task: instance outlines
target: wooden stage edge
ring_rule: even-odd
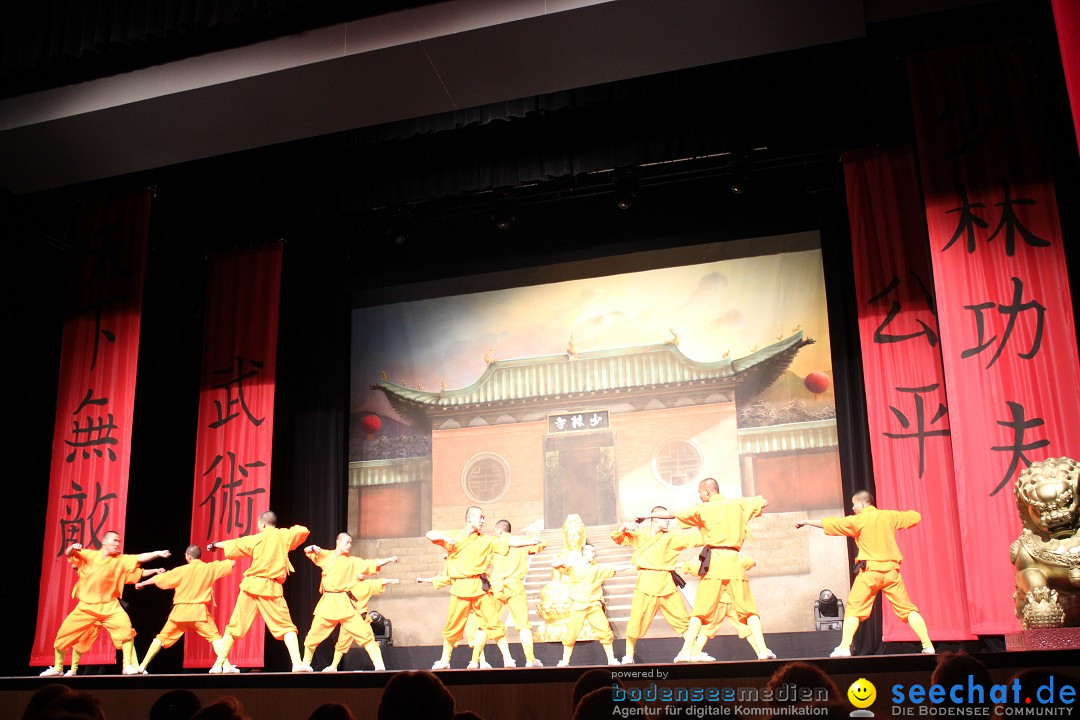
[[[821,666],[843,692],[857,679],[867,678],[878,687],[878,699],[872,708],[880,717],[892,714],[889,688],[898,683],[928,685],[937,658],[912,652],[917,646],[902,644],[887,649],[891,654],[845,658],[827,658],[827,652],[811,655],[783,656],[771,661],[740,659],[694,664],[674,664],[670,660],[679,644],[673,639],[643,640],[638,647],[638,664],[614,667],[597,664],[604,660],[597,643],[582,643],[575,651],[572,668],[555,668],[562,647],[553,644],[537,645],[538,654],[547,667],[441,671],[437,673],[455,697],[458,711],[471,710],[488,720],[572,718],[571,695],[575,683],[583,672],[598,667],[628,688],[671,687],[761,688],[779,667],[793,660],[804,660]],[[88,691],[101,699],[109,720],[139,720],[148,717],[151,706],[163,693],[181,688],[195,693],[205,705],[227,694],[240,700],[252,720],[305,720],[318,705],[335,702],[347,705],[358,719],[375,718],[383,687],[397,670],[326,673],[248,672],[231,675],[210,675],[203,672],[163,675],[129,676],[96,674],[66,678],[14,677],[0,678],[0,720],[18,720],[33,693],[46,684],[60,682],[80,691]],[[1041,651],[972,653],[988,667],[995,682],[1004,683],[1018,671],[1039,668],[1071,676],[1074,683],[1080,673],[1080,650],[1045,650]],[[437,648],[387,648],[387,660],[437,654]],[[466,660],[463,647],[454,654],[454,668],[463,667]],[[742,650],[734,637],[715,650]],[[821,641],[836,642],[832,633],[818,633]],[[488,647],[489,660],[499,656],[496,648]],[[520,660],[520,646],[511,645],[514,655]]]

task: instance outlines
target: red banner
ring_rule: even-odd
[[[967,590],[973,633],[998,634],[1019,629],[1013,610],[1014,575],[1008,548],[1021,529],[1010,486],[1029,462],[1055,456],[1080,457],[1080,375],[1070,293],[1053,182],[1039,116],[1034,76],[1021,47],[1003,44],[914,57],[909,61],[922,182],[941,335]],[[942,565],[942,572],[961,572],[958,568]]]
[[[902,571],[909,593],[925,618],[933,640],[972,639],[966,608],[962,551],[956,505],[950,432],[938,326],[927,258],[926,228],[913,150],[845,152],[844,161],[871,447],[878,505],[884,508],[920,511],[923,522],[898,537],[905,557]],[[883,640],[908,641],[916,639],[907,625],[887,610],[883,613]]]
[[[277,339],[282,248],[276,245],[211,258],[209,271],[192,517],[192,543],[204,546],[209,542],[235,538],[256,532],[257,515],[269,509]],[[257,619],[245,637],[237,641],[229,655],[232,663],[246,668],[263,666],[264,624]],[[214,617],[222,632],[231,614],[248,560],[243,560],[235,571],[216,585]],[[209,643],[186,641],[184,667],[204,668],[213,665],[214,655]]]
[[[63,557],[63,550],[73,542],[97,548],[108,529],[124,533],[147,236],[152,192],[145,190],[110,196],[82,206],[75,230],[76,251],[68,292],[69,308],[64,326],[37,620],[37,627],[30,665],[52,665],[54,635],[73,604],[71,592],[77,575]],[[115,664],[116,653],[108,633],[102,633],[93,648],[82,656],[82,664]]]

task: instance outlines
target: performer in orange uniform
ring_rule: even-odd
[[[340,533],[337,537],[334,551],[325,550],[316,545],[307,546],[303,551],[313,563],[322,569],[320,592],[322,596],[313,613],[313,621],[304,642],[305,652],[303,663],[310,666],[315,650],[337,625],[341,627],[333,661],[324,671],[334,672],[355,638],[368,653],[376,670],[385,670],[380,648],[375,641],[370,625],[364,617],[367,598],[372,594],[368,586],[360,585],[364,575],[376,573],[386,564],[397,561],[396,557],[368,560],[350,555],[353,539],[348,533]],[[362,610],[357,593],[366,594]]]
[[[859,624],[869,616],[877,594],[884,592],[898,617],[909,624],[920,640],[923,654],[934,654],[935,650],[928,633],[926,623],[909,597],[899,570],[903,558],[895,539],[895,531],[912,527],[921,521],[921,515],[915,511],[880,510],[874,506],[874,497],[866,490],[857,492],[851,499],[854,515],[838,518],[824,518],[819,521],[808,520],[796,523],[797,529],[807,525],[823,528],[827,535],[841,535],[854,538],[859,551],[855,561],[864,565],[856,577],[849,594],[840,645],[830,654],[834,657],[851,656],[850,647]]]
[[[580,561],[569,565],[563,561],[555,563],[552,568],[568,574],[571,605],[563,642],[564,649],[562,659],[557,663],[558,667],[567,667],[579,634],[585,622],[589,623],[604,651],[609,665],[620,665],[613,652],[613,634],[603,606],[602,589],[604,580],[614,577],[617,572],[634,570],[632,565],[615,566],[595,563],[596,551],[593,545],[586,543],[582,548]]]
[[[636,643],[647,631],[657,611],[662,612],[672,629],[681,636],[687,631],[689,619],[682,595],[674,581],[680,551],[703,544],[698,531],[672,533],[668,532],[670,520],[665,519],[652,519],[647,527],[632,523],[623,524],[610,535],[616,544],[634,547],[632,561],[638,572],[626,634],[626,648],[622,664],[633,664]],[[650,514],[664,513],[667,509],[662,506],[655,506]]]
[[[236,563],[230,559],[205,563],[201,561],[201,547],[192,544],[185,551],[186,564],[136,584],[137,590],[150,584],[165,589],[174,589],[173,608],[163,628],[152,642],[139,668],[144,674],[148,664],[162,648],[172,647],[187,630],[193,630],[212,645],[216,655],[220,656],[223,649],[223,640],[209,609],[214,602],[212,584],[232,572]],[[221,673],[222,665],[216,661],[209,673]]]
[[[120,554],[121,540],[118,532],[110,530],[104,534],[100,551],[83,549],[81,544],[75,543],[65,549],[65,556],[78,572],[78,578],[71,595],[79,601],[61,624],[54,642],[55,664],[41,673],[44,677],[63,675],[64,656],[68,648],[72,649],[72,665],[67,675],[77,674],[80,656],[90,648],[97,637],[99,628],[103,627],[109,632],[115,647],[123,651],[123,675],[139,674],[140,670],[133,642],[136,634],[126,613],[119,603],[124,584],[135,583],[142,577],[164,572],[164,569],[140,569],[141,565],[156,558],[166,558],[170,556],[168,549],[133,555]]]
[[[511,547],[506,555],[493,555],[489,577],[492,595],[503,605],[508,608],[511,621],[519,634],[519,638],[526,661],[525,667],[542,667],[542,662],[535,657],[532,630],[528,619],[529,613],[524,584],[529,568],[529,557],[543,550],[546,545],[543,541],[536,544],[520,547]],[[511,524],[506,519],[496,522],[496,537],[511,534]]]
[[[749,630],[748,641],[759,659],[775,659],[775,655],[765,644],[758,611],[745,572],[745,564],[739,553],[748,534],[747,523],[761,514],[768,502],[760,496],[752,498],[726,498],[720,494],[717,481],[711,477],[700,481],[698,488],[700,503],[689,508],[651,517],[676,519],[686,525],[699,528],[704,545],[699,572],[701,579],[697,588],[693,610],[682,648],[675,658],[675,662],[708,661],[713,659],[703,653],[705,642],[716,634],[724,617],[728,615],[728,608],[720,608],[724,598],[734,606],[734,613],[739,618],[740,633]],[[702,632],[703,625],[709,628],[709,633]]]
[[[228,661],[228,654],[236,638],[243,637],[248,631],[257,611],[262,617],[274,637],[284,642],[288,650],[294,672],[311,672],[313,668],[302,663],[297,636],[297,629],[291,618],[287,604],[283,596],[282,585],[287,577],[294,569],[288,558],[288,552],[300,546],[310,533],[306,527],[295,525],[287,529],[276,528],[277,516],[271,510],[260,514],[257,524],[259,533],[230,540],[210,542],[206,548],[211,551],[220,547],[229,558],[251,557],[251,562],[240,585],[238,597],[224,635],[224,652],[218,655],[218,660],[227,672],[238,672]]]
[[[388,585],[399,583],[399,579],[366,578],[359,581],[353,588],[352,593],[355,599],[357,616],[362,620],[358,627],[358,634],[352,627],[348,630],[342,625],[333,664],[324,669],[324,672],[336,672],[338,664],[354,642],[366,649],[373,662],[375,670],[386,671],[381,654],[381,648],[375,638],[369,617],[368,604],[370,598],[385,591]]]
[[[449,669],[452,650],[457,641],[461,639],[469,613],[475,612],[480,621],[481,628],[477,633],[469,669],[480,668],[479,655],[487,640],[495,640],[503,656],[504,666],[515,666],[505,636],[505,627],[498,618],[502,607],[485,588],[482,578],[494,554],[506,555],[511,545],[537,544],[538,540],[524,542],[516,538],[499,538],[481,534],[485,519],[481,509],[473,505],[467,510],[465,527],[459,531],[446,533],[434,530],[427,533],[427,538],[447,551],[446,574],[451,581],[448,617],[443,632],[443,651],[440,659],[433,664],[432,670]]]

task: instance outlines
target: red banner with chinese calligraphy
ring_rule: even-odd
[[[209,542],[236,538],[256,532],[259,513],[269,510],[276,358],[282,249],[279,244],[210,258],[192,516],[191,543],[204,546]],[[236,642],[229,656],[232,663],[246,668],[263,666],[264,624],[259,617],[245,636]],[[214,618],[223,633],[235,603],[242,574],[250,562],[244,560],[233,573],[216,584]],[[215,656],[209,644],[194,637],[185,642],[184,667],[210,667]]]
[[[959,514],[972,632],[996,635],[1019,628],[1013,609],[1014,572],[1009,560],[1009,544],[1019,536],[1021,527],[1011,489],[1017,476],[1031,461],[1062,455],[1080,458],[1080,376],[1071,300],[1054,188],[1038,110],[1034,76],[1022,47],[1002,44],[911,57],[909,63],[922,181],[942,345]],[[942,566],[941,573],[959,569]]]
[[[971,639],[963,575],[964,564],[956,506],[950,432],[938,326],[927,257],[926,227],[913,149],[845,152],[844,161],[871,447],[878,506],[884,508],[920,511],[923,521],[897,538],[906,559],[902,571],[909,593],[927,621],[933,640]],[[887,641],[912,641],[915,634],[892,613],[883,613],[883,638]],[[942,567],[957,569],[943,574]]]
[[[69,306],[64,326],[37,620],[31,665],[52,665],[54,637],[63,619],[74,606],[71,594],[77,573],[63,558],[64,549],[74,543],[100,548],[103,533],[113,529],[124,535],[147,235],[150,214],[151,190],[112,195],[83,205],[78,214],[74,236],[75,252],[68,293]],[[82,656],[82,664],[115,664],[117,655],[107,632],[102,632],[92,649]]]

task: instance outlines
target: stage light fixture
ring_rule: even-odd
[[[613,197],[615,206],[621,211],[625,211],[630,209],[636,199],[638,184],[638,180],[636,174],[629,172],[621,175],[616,178],[613,183]]]
[[[844,615],[844,604],[830,589],[823,589],[814,603],[814,611],[815,629],[819,631],[842,630]]]
[[[508,211],[501,211],[492,215],[492,221],[497,229],[500,231],[506,231],[510,229],[515,218],[513,214]]]
[[[749,187],[752,162],[749,154],[744,153],[734,162],[732,176],[729,185],[729,189],[732,194],[740,195],[746,192]]]
[[[393,646],[392,635],[392,622],[376,610],[371,610],[367,613],[367,617],[372,629],[376,642],[383,647]]]

